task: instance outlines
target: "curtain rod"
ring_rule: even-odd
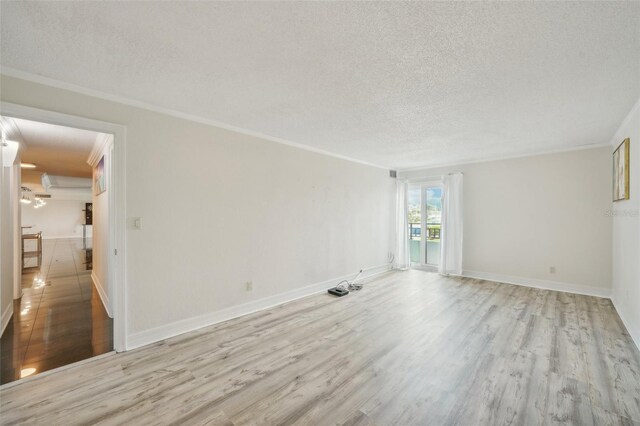
[[[402,178],[399,180],[405,181],[409,183],[414,182],[430,181],[441,180],[446,175],[451,176],[449,175],[454,175],[458,174],[463,175],[465,174],[462,172],[452,172],[446,174],[435,176],[423,176],[408,178]]]

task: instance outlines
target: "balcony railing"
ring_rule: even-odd
[[[426,255],[426,259],[421,259],[421,223],[409,223],[410,249],[410,258],[412,263],[417,263],[421,264],[425,263],[429,265],[437,265],[440,257],[440,247],[441,225],[440,223],[427,223],[427,236],[425,244]]]
[[[427,223],[427,240],[439,240],[441,227],[440,223]],[[421,236],[421,223],[409,223],[409,235],[411,240],[420,240]]]

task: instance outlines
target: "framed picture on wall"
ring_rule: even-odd
[[[94,191],[97,196],[106,190],[106,180],[104,174],[104,155],[98,163],[95,168],[94,173]]]
[[[630,139],[626,138],[613,153],[613,201],[627,200],[630,198],[629,177],[629,165],[630,143]]]

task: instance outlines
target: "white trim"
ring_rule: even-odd
[[[2,66],[0,73],[7,76],[74,92],[85,95],[163,114],[195,122],[209,125],[239,133],[286,145],[300,149],[364,165],[389,170],[391,167],[371,163],[310,146],[246,129],[203,117],[178,111],[170,108],[162,107],[128,98],[123,96],[114,95],[69,83],[19,70],[10,67]]]
[[[467,160],[459,162],[444,163],[429,165],[418,166],[407,168],[397,168],[398,178],[402,179],[407,177],[400,176],[400,173],[404,173],[423,170],[427,170],[451,167],[482,163],[499,161],[523,158],[547,155],[569,152],[600,148],[605,147],[609,147],[611,143],[600,143],[598,144],[583,145],[572,147],[562,148],[522,154],[518,154],[507,156],[501,156]]]
[[[15,121],[10,117],[0,117],[0,126],[3,130],[5,132],[5,136],[10,135],[11,140],[15,141],[19,143],[19,153],[24,151],[28,149],[28,146],[25,141],[20,130],[15,123]]]
[[[430,165],[429,164],[404,168],[395,168],[372,163],[291,141],[223,123],[218,121],[139,101],[122,96],[111,94],[23,71],[10,67],[2,66],[0,73],[9,77],[20,79],[101,99],[151,111],[199,123],[206,124],[247,135],[321,154],[352,162],[387,170],[394,169],[398,173],[464,165],[513,159],[552,154],[598,148],[612,145],[614,136],[610,143],[593,144],[547,150],[523,154],[516,154],[509,156],[501,156],[468,160],[461,162],[442,163]],[[640,104],[640,99],[632,109],[633,112]]]
[[[131,334],[128,340],[127,350],[133,349],[163,340],[181,334],[229,320],[276,306],[318,293],[326,292],[330,288],[335,286],[342,280],[355,278],[355,273],[332,279],[282,293],[224,309],[214,312],[169,323],[155,328]],[[385,264],[365,269],[360,278],[368,278],[391,270],[391,264]]]
[[[13,300],[11,300],[8,309],[4,310],[6,311],[2,313],[0,320],[0,336],[3,334],[13,314]]]
[[[83,129],[97,132],[113,134],[114,138],[113,146],[114,152],[112,167],[113,183],[109,186],[113,189],[109,200],[114,204],[109,206],[109,233],[110,231],[108,268],[111,277],[112,289],[110,300],[112,306],[114,322],[114,347],[117,352],[124,351],[127,346],[127,326],[126,235],[126,127],[122,125],[96,120],[5,102],[0,102],[0,115]]]
[[[576,284],[545,280],[512,276],[486,272],[463,270],[462,276],[465,277],[492,281],[528,287],[585,295],[606,298],[611,298],[611,290],[607,289]]]
[[[624,137],[620,138],[618,135],[623,128],[629,124],[629,123],[634,117],[636,113],[636,110],[640,109],[640,97],[631,109],[615,132],[612,136],[610,141],[608,145],[616,147],[626,138]],[[627,135],[630,136],[632,135]]]
[[[635,344],[640,351],[640,329],[636,328],[632,322],[628,320],[630,317],[623,307],[625,305],[620,303],[620,304],[616,302],[616,298],[612,296],[611,300],[618,314],[622,321]]]
[[[111,144],[113,135],[104,133],[100,133],[97,137],[91,152],[86,162],[92,167],[96,166],[103,155],[105,148]]]
[[[13,210],[12,214],[13,218],[13,237],[14,241],[13,254],[13,300],[21,298],[23,294],[22,283],[22,230],[21,226],[22,222],[22,209],[20,201],[21,186],[21,168],[19,164],[15,164],[13,174],[14,183],[13,186],[13,192],[11,201]],[[18,156],[18,161],[21,161],[21,154],[19,151]]]
[[[109,317],[113,319],[113,316],[110,307],[109,298],[107,293],[104,287],[95,273],[96,272],[92,270],[91,274],[91,278],[96,289],[98,293],[104,307]]]

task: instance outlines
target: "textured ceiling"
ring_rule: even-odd
[[[443,164],[534,153],[608,142],[615,130],[640,95],[640,3],[636,2],[480,2],[472,3],[450,2],[299,2],[111,2],[1,2],[1,61],[4,66],[178,111],[380,165],[399,168]]]
[[[8,139],[22,140],[26,145],[26,150],[21,153],[21,161],[36,164],[36,169],[22,169],[22,183],[35,191],[43,191],[41,184],[41,175],[45,172],[51,175],[82,177],[92,177],[92,168],[87,164],[87,160],[100,133],[79,129],[19,119],[11,118],[14,125],[10,128],[18,130],[19,135],[9,135]]]

